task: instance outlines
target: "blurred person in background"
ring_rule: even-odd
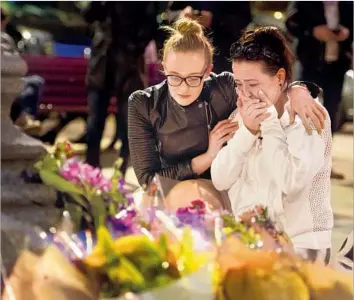
[[[194,1],[174,1],[170,3],[168,10],[173,11],[180,11],[177,16],[180,18],[187,17],[198,21],[205,29],[207,34],[211,39],[216,48],[213,64],[214,65],[213,70],[216,74],[226,71],[232,72],[231,67],[231,63],[229,60],[229,51],[232,43],[236,41],[241,36],[242,32],[252,21],[252,16],[251,12],[250,1],[239,1],[235,2],[221,1],[208,1],[204,2]]]
[[[112,96],[117,96],[117,134],[116,138],[121,140],[120,156],[124,159],[121,172],[125,173],[128,162],[129,150],[127,132],[127,103],[129,95],[135,91],[144,88],[144,54],[146,46],[154,39],[158,26],[156,18],[158,11],[158,2],[118,2],[92,1],[84,12],[85,20],[92,25],[94,32],[92,43],[92,50],[88,68],[86,81],[88,89],[88,103],[89,111],[87,133],[87,143],[86,162],[95,167],[100,167],[100,144],[104,129],[109,103]]]
[[[5,32],[12,37],[16,45],[23,39],[23,37],[21,33],[17,28],[17,26],[13,24],[12,20],[10,17],[2,7],[1,9],[1,20],[4,21],[3,30]]]
[[[286,21],[287,28],[291,35],[298,39],[297,51],[297,55],[302,67],[301,80],[308,81],[312,81],[320,85],[323,89],[323,97],[324,105],[329,113],[331,120],[331,126],[332,134],[339,130],[337,115],[339,108],[344,80],[344,76],[346,72],[351,66],[350,58],[352,51],[353,34],[352,30],[353,26],[353,1],[325,1],[311,2],[305,1],[303,2],[293,2],[290,4],[288,17]],[[339,179],[344,179],[343,174],[332,171],[332,178]]]
[[[41,128],[41,122],[35,119],[44,86],[44,79],[36,75],[31,76],[26,76],[24,79],[25,86],[21,94],[14,101],[11,108],[10,117],[15,124],[23,129],[23,131],[29,134],[34,135],[38,134]],[[2,50],[11,52],[20,55],[14,40],[6,31],[10,18],[3,8],[1,8],[1,44]]]

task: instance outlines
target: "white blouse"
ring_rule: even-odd
[[[294,124],[290,125],[290,117],[286,107],[280,120],[274,105],[267,109],[272,115],[261,124],[261,137],[253,135],[244,125],[240,115],[236,114],[236,119],[239,123],[240,128],[226,146],[222,148],[212,163],[211,170],[212,181],[216,189],[228,191],[233,212],[235,216],[259,204],[267,206],[271,217],[291,238],[295,248],[322,249],[331,247],[331,231],[333,227],[333,215],[330,202],[330,195],[331,151],[332,141],[329,116],[327,116],[324,132],[320,135],[314,130],[308,135],[299,116],[295,118]]]

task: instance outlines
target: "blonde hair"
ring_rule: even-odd
[[[204,35],[203,28],[198,22],[191,19],[185,18],[181,18],[171,26],[163,26],[162,28],[169,32],[170,32],[170,36],[164,43],[162,59],[165,61],[167,54],[171,51],[180,52],[203,51],[208,62],[208,64],[212,64],[214,51],[214,47],[206,36]]]

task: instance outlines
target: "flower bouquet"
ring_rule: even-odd
[[[92,299],[97,299],[101,297],[105,299],[126,299],[127,295],[135,295],[141,299],[163,299],[173,291],[179,290],[179,294],[173,293],[171,299],[212,299],[212,290],[211,271],[208,267],[208,263],[212,261],[213,253],[207,250],[203,251],[196,251],[192,228],[186,227],[180,230],[173,228],[176,232],[172,234],[167,231],[154,238],[148,233],[128,234],[114,238],[107,227],[100,226],[97,231],[97,239],[94,248],[87,235],[85,240],[78,240],[78,236],[64,231],[59,231],[52,237],[47,237],[49,245],[42,254],[38,255],[26,250],[21,253],[10,277],[5,281],[6,285],[3,299]],[[169,220],[167,216],[160,212],[163,221]],[[203,286],[202,290],[195,287],[197,283]],[[172,224],[166,224],[170,228]]]
[[[290,238],[283,232],[277,229],[275,224],[270,218],[268,214],[267,209],[261,206],[257,206],[253,209],[241,215],[237,220],[233,215],[226,211],[209,211],[205,203],[201,200],[194,200],[189,206],[176,209],[176,215],[180,223],[184,225],[189,225],[199,230],[208,238],[212,238],[220,245],[223,239],[231,235],[235,235],[243,243],[251,249],[260,249],[280,251],[285,251],[289,253],[293,253],[293,247]]]
[[[53,153],[46,154],[35,166],[38,171],[43,182],[48,185],[53,187],[59,192],[64,194],[64,208],[70,213],[77,231],[83,229],[90,229],[93,233],[100,225],[105,225],[109,216],[113,216],[119,213],[122,209],[132,204],[133,200],[131,192],[128,189],[120,171],[121,159],[117,160],[114,165],[114,175],[109,179],[105,178],[99,168],[95,168],[79,160],[74,154],[71,146],[67,141],[56,145]]]
[[[327,300],[341,299],[346,300],[353,299],[353,291],[352,276],[318,263],[313,263],[296,256],[290,238],[283,232],[277,229],[276,225],[270,218],[266,208],[257,206],[237,218],[226,212],[208,213],[205,204],[200,200],[195,200],[187,207],[179,208],[176,214],[180,222],[198,228],[204,233],[214,227],[215,241],[218,246],[213,272],[214,290],[217,300],[238,299],[267,300]]]
[[[200,249],[200,244],[195,237],[195,231],[188,227],[177,228],[173,219],[160,210],[154,209],[142,216],[135,208],[130,192],[126,188],[119,171],[119,162],[116,163],[114,175],[111,179],[104,178],[100,170],[86,165],[73,156],[70,143],[58,144],[53,153],[46,155],[36,165],[43,182],[70,196],[66,201],[63,221],[53,233],[42,233],[48,246],[40,255],[27,250],[22,251],[12,272],[6,282],[4,299],[97,299],[101,297],[108,299],[123,299],[129,295],[133,294],[142,299],[166,299],[166,294],[173,295],[178,299],[183,295],[184,299],[212,299],[211,269],[207,268],[214,255],[210,248]],[[201,290],[195,287],[197,282],[205,287]],[[29,293],[23,294],[25,288]],[[198,243],[199,251],[195,250]],[[15,297],[11,298],[11,292]],[[175,292],[178,288],[179,294]]]
[[[216,275],[216,300],[239,299],[268,300],[334,300],[336,299],[347,300],[353,299],[353,291],[352,276],[318,263],[312,263],[301,259],[288,253],[273,251],[254,251],[247,247],[234,236],[230,236],[223,244],[218,253],[215,269]]]

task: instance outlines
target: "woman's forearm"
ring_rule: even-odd
[[[293,90],[300,87],[301,88],[308,91],[314,99],[318,97],[321,92],[321,88],[316,84],[312,82],[306,81],[293,81],[289,86],[288,94],[292,92],[292,90]]]
[[[193,172],[199,175],[203,173],[208,170],[211,166],[213,158],[212,157],[209,153],[205,152],[205,153],[198,156],[192,159],[191,164],[191,165]]]

